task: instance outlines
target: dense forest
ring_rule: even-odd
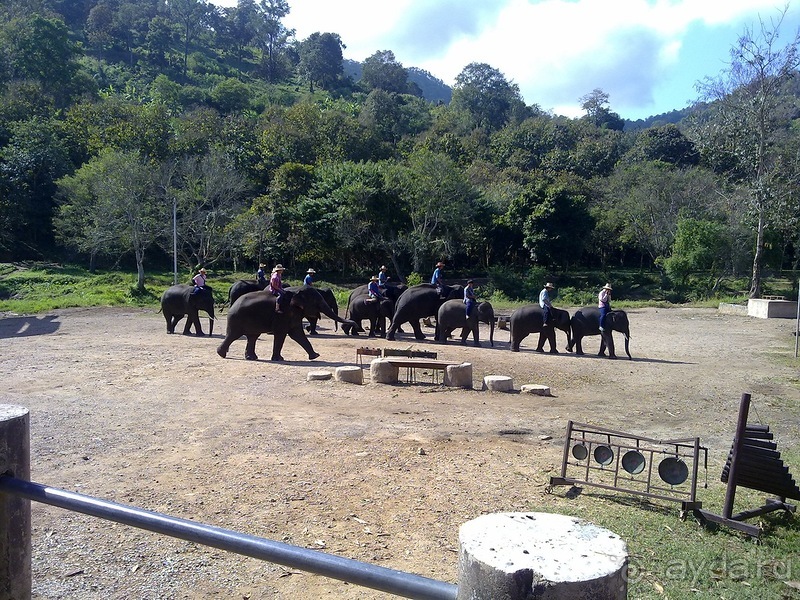
[[[346,43],[336,32],[318,32],[301,41],[281,23],[291,9],[287,0],[240,0],[234,8],[220,8],[201,0],[5,0],[0,11],[0,260],[56,260],[104,267],[135,263],[143,286],[145,270],[170,265],[175,252],[184,268],[208,267],[253,269],[260,262],[316,269],[343,276],[371,274],[384,262],[395,274],[426,273],[438,259],[462,273],[517,273],[636,268],[657,270],[676,289],[685,288],[697,272],[710,283],[732,275],[751,277],[750,296],[758,296],[766,273],[798,267],[800,124],[797,35],[787,43],[777,36],[781,23],[756,23],[732,46],[730,67],[698,84],[698,103],[690,109],[643,122],[627,123],[612,110],[609,95],[599,88],[579,99],[586,114],[572,120],[524,103],[517,86],[490,64],[466,64],[451,89],[426,72],[400,64],[390,49],[378,51],[358,65],[347,65],[342,53]]]

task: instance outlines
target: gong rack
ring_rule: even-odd
[[[560,477],[551,477],[549,487],[565,485],[584,485],[634,494],[655,499],[680,502],[682,516],[687,511],[701,509],[702,503],[696,500],[697,477],[701,451],[703,455],[703,467],[707,472],[707,448],[700,446],[699,438],[659,440],[581,423],[568,421]]]

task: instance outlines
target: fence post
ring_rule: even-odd
[[[31,532],[31,513],[30,500],[14,495],[0,493],[0,600],[30,600],[32,593],[31,561],[32,557]],[[19,406],[0,404],[0,473],[9,474],[19,479],[30,480],[30,426],[28,409]]]
[[[532,598],[546,598],[550,600],[624,600],[627,596],[627,578],[628,556],[626,543],[618,536],[583,519],[548,513],[495,513],[481,516],[462,525],[459,531],[460,550],[457,600],[526,600]]]

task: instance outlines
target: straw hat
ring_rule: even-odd
[[[313,268],[309,268],[307,271],[307,274],[315,274],[316,272]]]
[[[370,281],[379,281],[379,278],[375,275],[373,275],[370,279]]]
[[[380,269],[381,271],[388,270],[387,266],[384,265],[380,267]]]
[[[436,267],[444,267],[445,265],[446,264],[440,261],[438,263],[437,261]]]
[[[603,287],[602,289],[609,290],[613,290],[613,289],[609,283],[606,283]]]
[[[548,289],[555,289],[555,287],[551,282],[547,282],[544,287]]]
[[[275,272],[279,271],[283,271],[285,270],[283,266],[281,264],[277,264],[273,269],[272,271]]]
[[[206,272],[205,268],[202,268],[198,271],[201,272],[199,273],[206,274]]]
[[[262,263],[260,263],[259,266],[259,268],[263,268],[262,269],[266,267],[266,264]]]

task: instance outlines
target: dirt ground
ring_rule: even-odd
[[[150,310],[105,309],[63,309],[50,315],[0,318],[2,403],[26,406],[31,414],[32,480],[164,513],[455,583],[459,525],[485,513],[509,511],[555,511],[564,493],[546,493],[549,477],[559,471],[567,419],[657,438],[698,436],[709,449],[710,479],[717,477],[731,443],[741,393],[753,394],[754,418],[766,423],[785,446],[800,440],[800,399],[792,320],[767,320],[720,314],[714,309],[642,309],[629,311],[633,360],[597,358],[598,338],[585,339],[586,357],[564,353],[565,337],[559,332],[560,355],[534,353],[535,340],[527,338],[520,353],[509,352],[508,331],[497,330],[494,348],[436,344],[399,335],[397,341],[346,338],[325,319],[313,346],[322,356],[313,362],[290,340],[284,348],[285,363],[244,361],[244,339],[235,343],[224,361],[214,353],[225,329],[225,314],[217,322],[212,339],[166,334],[163,316]],[[335,598],[340,599],[389,598],[380,592],[34,503],[34,598]],[[427,383],[359,386],[332,381],[305,381],[309,371],[354,364],[356,346],[437,350],[440,358],[473,363],[475,390],[451,389]],[[479,391],[484,375],[512,375],[516,389],[529,382],[551,386],[553,397]],[[262,336],[258,349],[263,359],[271,356],[271,336]]]

